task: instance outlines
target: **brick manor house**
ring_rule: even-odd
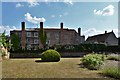
[[[85,39],[85,36],[81,36],[81,28],[78,28],[78,32],[75,31],[77,30],[65,28],[63,27],[63,23],[60,23],[60,28],[44,28],[45,34],[46,32],[47,37],[47,41],[45,42],[49,45],[47,46],[60,45],[78,45],[82,43],[84,43]],[[40,22],[40,28],[29,28],[26,29],[25,26],[25,22],[21,22],[21,28],[23,29],[19,30],[16,30],[10,31],[10,36],[12,36],[12,34],[18,34],[20,38],[21,42],[20,43],[22,49],[26,49],[24,48],[30,49],[34,47],[34,49],[37,49],[42,47],[42,45],[39,39],[39,31],[41,27],[42,29],[43,27],[43,22]]]

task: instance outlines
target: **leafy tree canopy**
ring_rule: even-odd
[[[13,43],[12,48],[14,50],[18,50],[20,47],[20,39],[17,33],[14,33],[13,35],[12,33],[11,40],[12,45]]]
[[[46,33],[45,33],[43,28],[41,29],[40,29],[39,33],[39,37],[40,41],[43,46],[44,49],[46,46],[46,42],[47,38]]]

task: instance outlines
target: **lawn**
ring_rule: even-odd
[[[96,71],[97,70],[89,70],[85,68],[82,68],[80,65],[81,61],[80,63],[80,58],[61,58],[61,61],[59,62],[41,62],[37,60],[41,60],[39,59],[17,59],[3,60],[2,65],[2,77],[5,78],[106,78],[110,79],[109,78],[104,76],[100,74],[101,72],[100,70]]]

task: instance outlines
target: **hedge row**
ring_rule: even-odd
[[[103,44],[81,44],[79,45],[56,45],[49,48],[50,49],[54,49],[59,52],[94,52],[92,51],[97,52],[120,52],[120,46],[107,46]],[[21,53],[19,52],[23,53],[27,53],[25,52],[32,53],[39,53],[37,52],[41,53],[46,50],[42,49],[34,50],[24,50],[20,49],[16,51],[12,51],[12,50],[9,52],[16,53]]]
[[[62,45],[56,46],[57,48],[56,47],[57,51],[62,52],[94,52],[92,51],[97,52],[120,52],[120,46],[107,46],[103,44],[82,44],[78,45],[68,45],[60,46]]]

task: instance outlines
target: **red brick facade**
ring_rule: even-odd
[[[49,45],[47,46],[60,45],[77,45],[83,43],[85,39],[85,37],[80,35],[80,27],[78,30],[79,33],[78,33],[73,29],[67,29],[63,28],[63,23],[61,23],[60,26],[61,27],[56,29],[54,28],[44,28],[44,30],[47,36],[47,42],[45,42]],[[38,33],[41,27],[42,29],[43,27],[43,22],[40,22],[40,28],[25,29],[25,22],[22,22],[22,30],[16,30],[10,31],[11,35],[14,33],[18,33],[21,39],[21,45],[22,49],[28,48],[27,49],[33,48],[37,49],[42,47],[42,46],[39,39],[39,33]]]

